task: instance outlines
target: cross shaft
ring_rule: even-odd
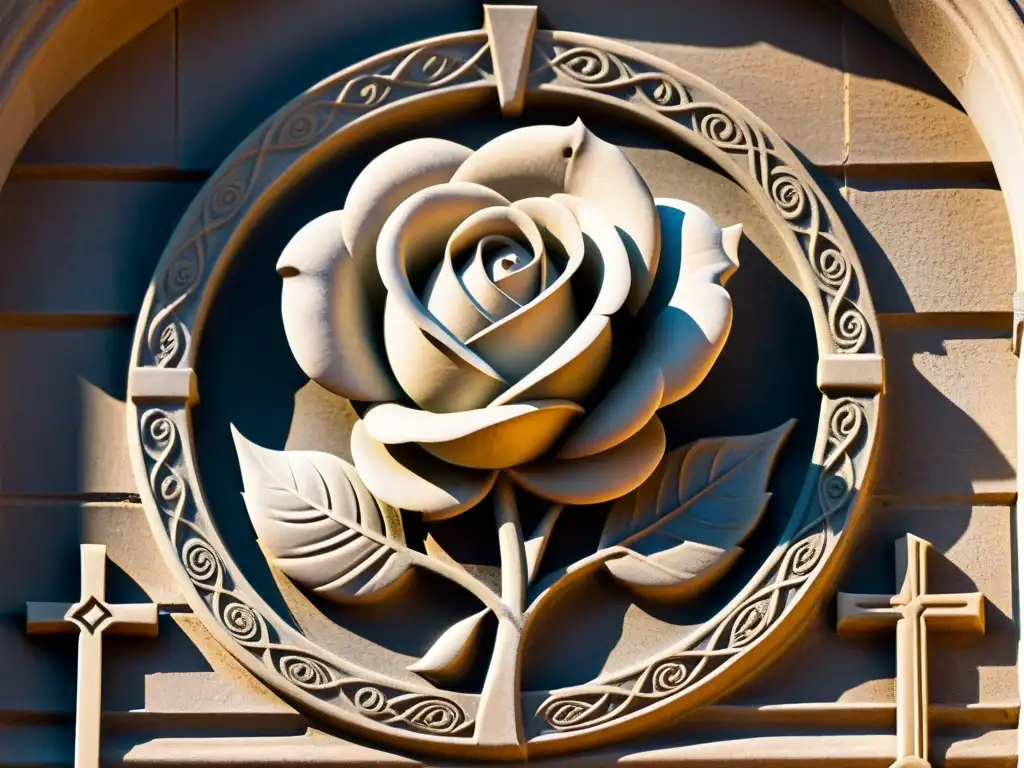
[[[897,761],[894,766],[928,766],[928,700],[927,635],[929,630],[984,633],[984,599],[981,593],[939,594],[927,592],[927,555],[932,546],[926,541],[910,534],[897,541],[897,582],[900,591],[893,595],[838,594],[838,632],[851,635],[878,631],[896,626],[896,671]]]
[[[98,768],[100,761],[100,720],[102,709],[101,689],[102,673],[102,637],[104,632],[154,637],[158,634],[157,604],[114,604],[106,602],[105,591],[106,550],[103,545],[82,544],[81,549],[81,588],[79,601],[75,603],[33,602],[26,603],[26,633],[32,635],[79,633],[74,768]]]

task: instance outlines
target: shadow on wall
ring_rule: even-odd
[[[285,6],[271,0],[192,0],[180,8],[181,165],[191,168],[213,168],[254,128],[290,99],[321,80],[373,54],[425,38],[454,31],[479,29],[482,23],[481,4],[475,0],[382,0],[372,3],[295,0]],[[698,73],[724,88],[742,79],[765,80],[764,87],[748,96],[769,102],[776,92],[791,87],[781,79],[806,76],[797,59],[816,62],[837,73],[846,70],[865,77],[896,82],[956,107],[956,102],[925,66],[854,14],[829,3],[788,0],[766,3],[756,0],[723,0],[715,3],[645,0],[623,3],[618,0],[540,0],[539,26],[638,42],[684,66],[692,65]],[[841,83],[816,72],[803,88],[830,105],[835,151],[841,150]],[[742,49],[772,48],[791,55],[766,66],[760,54],[748,58]],[[843,24],[848,24],[848,40],[859,54],[844,57]]]

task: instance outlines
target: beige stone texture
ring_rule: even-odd
[[[12,256],[6,263],[4,280],[0,282],[0,312],[61,314],[135,315],[167,240],[199,185],[147,182],[16,180],[8,182],[0,192],[0,230],[4,235],[4,250]]]
[[[995,328],[986,321],[957,323],[958,318],[931,320],[925,315],[903,321],[899,318],[882,318],[883,343],[886,362],[886,395],[883,405],[880,442],[876,463],[876,493],[888,495],[967,498],[975,494],[998,494],[1006,498],[1016,492],[1015,379],[1017,362],[1009,347],[1009,315],[997,315]]]
[[[185,168],[215,168],[239,142],[280,106],[328,76],[363,59],[396,46],[457,30],[480,29],[483,20],[481,6],[450,0],[379,0],[372,2],[324,2],[320,0],[291,0],[284,14],[279,0],[190,0],[179,7],[179,164]]]
[[[39,601],[73,601],[79,590],[78,543],[103,544],[108,549],[107,590],[109,600],[114,603],[152,601],[165,605],[183,605],[185,601],[176,581],[169,572],[152,536],[142,506],[134,503],[10,500],[0,502],[0,614],[20,612],[28,599]]]
[[[128,460],[124,407],[125,369],[131,342],[131,328],[65,329],[52,330],[0,329],[0,370],[19,373],[17,378],[6,376],[0,384],[0,493],[16,494],[136,493],[135,483]]]
[[[877,489],[890,504],[873,506],[859,556],[880,564],[878,580],[843,577],[837,587],[867,591],[888,589],[893,539],[909,530],[930,539],[970,576],[936,567],[938,586],[959,590],[979,588],[990,598],[986,637],[937,636],[933,653],[946,675],[933,683],[933,701],[949,705],[982,701],[993,706],[1017,700],[1010,602],[1009,508],[928,507],[906,512],[891,497],[967,497],[987,492],[1007,499],[1014,489],[1014,359],[1008,355],[1008,329],[979,330],[980,317],[885,319],[888,397]],[[390,13],[402,22],[383,32],[400,42],[440,31],[479,26],[478,9],[466,11],[467,24],[428,19],[419,26],[387,4],[288,3],[288,15],[273,1],[192,2],[182,10],[192,17],[188,109],[183,108],[183,167],[211,167],[266,114],[324,73],[376,50]],[[823,61],[842,49],[815,15],[834,12],[809,3],[687,4],[664,11],[601,2],[560,14],[560,3],[544,3],[542,24],[640,39],[653,33],[632,31],[637,25],[663,26],[663,38],[693,37],[693,44],[646,42],[737,95],[814,160],[834,165],[842,150],[841,120],[834,117],[836,67]],[[0,388],[0,491],[11,493],[122,493],[135,490],[124,459],[121,401],[127,348],[119,330],[12,330],[6,326],[0,337],[2,368],[19,374]],[[887,312],[989,312],[1007,309],[1006,227],[996,225],[998,191],[938,188],[920,191],[855,189],[850,200],[879,246],[876,257],[862,251],[878,309]],[[981,162],[987,158],[966,118],[931,81],[909,82],[924,69],[885,41],[879,54],[847,28],[852,163]],[[151,268],[138,264],[139,249],[119,248],[99,289],[94,282],[95,264],[112,252],[91,229],[80,234],[82,256],[63,240],[64,213],[40,224],[57,243],[26,249],[19,276],[0,287],[0,310],[19,312],[134,312]],[[190,640],[160,627],[166,638],[136,651],[135,640],[118,640],[107,650],[116,658],[166,649],[143,664],[107,664],[123,681],[112,703],[115,708],[183,708],[263,711],[264,702],[234,688],[232,674],[196,659]],[[843,701],[891,701],[891,680],[878,670],[893,659],[890,638],[874,638],[855,648],[834,636],[833,611],[823,609],[821,620],[763,683],[800,699],[801,682],[831,685]],[[0,650],[7,662],[0,674],[0,711],[71,712],[74,647],[71,637],[25,642],[17,617],[0,616]],[[164,123],[152,136],[125,136],[122,147],[72,138],[39,139],[37,162],[164,163]],[[158,591],[160,576],[139,565],[152,555],[129,549],[115,559],[115,547],[134,540],[138,508],[110,506],[95,518],[109,517],[114,532],[89,534],[106,541],[112,560],[147,590]],[[1008,730],[956,752],[957,764],[1013,764],[1003,757],[1014,749]],[[68,762],[68,754],[31,745],[13,759],[32,764]],[[115,236],[126,221],[147,230],[152,222],[125,203],[103,234]],[[68,539],[53,570],[76,580],[75,542]],[[38,506],[18,507],[18,524],[40,533]],[[129,114],[121,124],[87,129],[116,137],[137,117]],[[50,745],[70,733],[39,730],[32,737]],[[310,393],[312,419],[332,406]],[[963,217],[930,222],[935,206]],[[0,507],[0,552],[10,525]],[[349,46],[336,44],[340,27],[352,30]],[[10,214],[0,231],[11,232],[23,216]],[[268,760],[262,742],[245,754]],[[171,743],[159,759],[181,759]],[[73,598],[72,590],[32,598]],[[43,280],[65,268],[66,280]],[[721,6],[732,28],[721,28]],[[8,597],[0,587],[0,614]],[[933,247],[937,231],[945,248]],[[380,12],[380,22],[361,18]],[[337,441],[323,429],[324,443]],[[874,761],[886,765],[884,749]]]
[[[856,221],[849,227],[868,278],[877,312],[1007,312],[1010,308],[1010,297],[1014,289],[1014,263],[1012,234],[1003,196],[999,189],[956,185],[923,187],[912,184],[902,187],[851,183],[846,193]]]
[[[815,164],[838,165],[843,161],[842,21],[840,12],[826,4],[784,0],[768,3],[757,0],[728,0],[712,3],[681,3],[659,2],[626,3],[608,0],[580,3],[573,0],[550,0],[538,3],[543,26],[605,36],[622,41],[659,56],[698,75],[747,106]]]
[[[970,119],[948,91],[925,65],[854,14],[844,13],[844,46],[849,77],[849,163],[855,165],[941,163],[987,163],[989,156]]]
[[[175,623],[196,646],[211,667],[210,671],[170,671],[146,676],[145,703],[147,711],[165,713],[206,713],[289,714],[301,722],[294,709],[264,686],[243,668],[209,633],[195,615],[179,614],[174,617]]]
[[[928,537],[935,550],[928,563],[930,589],[935,592],[981,592],[985,597],[985,635],[930,632],[928,639],[930,662],[930,695],[932,706],[980,705],[1012,708],[1018,701],[1013,594],[1014,586],[1010,507],[1000,506],[935,506],[874,500],[864,510],[865,517],[853,557],[837,581],[836,589],[846,592],[890,594],[895,587],[895,541],[908,532]],[[793,702],[891,703],[894,699],[895,633],[848,637],[836,634],[834,610],[819,611],[802,635],[769,669],[723,702],[748,705]],[[866,561],[875,564],[870,568],[862,567]]]
[[[19,156],[18,163],[102,166],[173,166],[175,162],[176,116],[175,27],[173,14],[164,17],[102,63],[47,115]]]

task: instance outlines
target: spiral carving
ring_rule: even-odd
[[[388,703],[387,697],[381,689],[370,686],[366,686],[359,689],[353,697],[353,702],[358,709],[364,714],[370,716],[380,715],[386,711]]]
[[[791,549],[787,556],[787,560],[781,572],[794,577],[801,577],[809,575],[820,560],[821,556],[824,552],[825,538],[824,533],[818,533],[801,541]]]
[[[778,594],[773,592],[772,595],[752,603],[743,608],[735,619],[730,635],[729,648],[739,648],[749,645],[770,625],[774,616],[776,603],[774,598]]]
[[[305,690],[313,692],[318,692],[335,684],[335,678],[330,669],[322,662],[309,656],[293,653],[280,656],[278,663],[278,669],[287,680]]]
[[[639,672],[612,681],[585,685],[554,694],[541,704],[536,713],[552,730],[561,732],[589,728],[623,716],[695,686],[708,671],[738,655],[764,635],[783,613],[787,595],[798,589],[809,580],[824,557],[828,541],[827,520],[849,502],[856,486],[852,456],[867,424],[864,406],[853,398],[837,402],[829,416],[826,458],[818,484],[820,513],[794,535],[778,560],[773,573],[717,623],[708,627],[708,634],[698,636],[687,649],[654,661]]]
[[[190,579],[194,582],[205,583],[216,579],[219,575],[221,568],[221,563],[215,551],[203,539],[193,538],[187,541],[181,551],[181,561]]]
[[[680,689],[688,679],[689,672],[685,664],[670,659],[662,663],[654,669],[651,677],[653,690],[658,693],[665,694],[670,694]]]
[[[798,219],[806,213],[807,205],[807,193],[805,187],[793,176],[784,172],[779,174],[772,180],[770,188],[772,200],[784,219],[791,221]]]
[[[435,698],[426,699],[415,704],[404,713],[404,717],[411,726],[422,730],[440,734],[452,733],[464,719],[463,712],[451,702],[444,699]]]
[[[261,621],[253,608],[240,602],[229,602],[223,610],[223,624],[236,639],[243,642],[252,642],[259,639],[262,633]]]
[[[850,453],[851,446],[862,430],[865,418],[862,405],[853,400],[848,399],[839,401],[830,418],[828,439],[830,452],[824,463],[818,491],[820,505],[824,515],[830,515],[842,509],[851,497],[855,486],[855,480]]]
[[[598,707],[595,703],[574,699],[563,699],[556,702],[549,708],[542,712],[548,724],[556,730],[567,730],[583,724],[587,724],[592,714],[598,711]],[[603,697],[598,702],[604,703]]]
[[[738,122],[724,112],[718,111],[701,116],[698,126],[699,133],[714,145],[719,148],[733,151],[747,148],[746,137]]]
[[[449,700],[428,694],[402,694],[391,696],[379,687],[374,685],[361,685],[352,697],[352,702],[360,713],[389,725],[402,724],[417,730],[438,735],[449,735],[468,728],[472,723],[461,708]]]

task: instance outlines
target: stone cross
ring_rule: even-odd
[[[910,534],[897,541],[897,583],[900,591],[894,595],[873,595],[838,593],[838,631],[842,634],[858,634],[886,629],[896,625],[896,711],[897,759],[892,768],[925,768],[929,767],[927,633],[928,629],[944,631],[984,632],[984,599],[982,593],[943,594],[929,593],[927,581],[927,555],[931,545],[926,541]]]
[[[104,546],[85,544],[81,546],[81,597],[77,603],[31,602],[26,604],[26,632],[35,635],[79,632],[74,768],[97,768],[100,764],[100,742],[102,646],[102,634],[106,632],[154,637],[158,634],[157,604],[110,604],[105,600],[105,579],[106,551]]]

